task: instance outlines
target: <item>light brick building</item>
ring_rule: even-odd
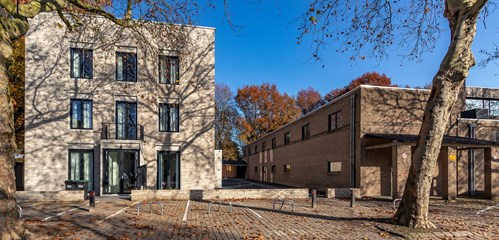
[[[248,162],[248,178],[259,181],[324,190],[328,188],[360,188],[362,196],[391,196],[396,198],[402,195],[417,135],[420,128],[425,105],[431,91],[424,89],[416,89],[368,86],[360,86],[306,115],[274,131],[244,147],[244,160]],[[461,94],[458,102],[453,109],[432,184],[431,195],[454,199],[457,195],[484,195],[490,198],[499,198],[499,155],[497,138],[499,129],[499,89],[466,88],[466,94]]]
[[[25,177],[25,190],[64,190],[64,180],[86,180],[90,182],[90,188],[99,194],[114,193],[128,193],[139,185],[152,189],[212,189],[221,184],[219,176],[215,173],[214,140],[214,29],[204,27],[171,25],[149,22],[133,29],[122,28],[101,17],[82,17],[89,23],[70,33],[57,14],[47,13],[38,15],[30,21],[30,28],[26,36]]]

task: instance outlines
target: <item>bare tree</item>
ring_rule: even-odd
[[[299,42],[310,35],[313,39],[313,58],[320,59],[320,50],[330,42],[336,42],[339,51],[352,53],[352,59],[363,59],[367,57],[361,53],[369,52],[369,56],[383,60],[390,46],[396,44],[409,51],[404,55],[410,59],[419,60],[424,52],[432,51],[446,21],[450,31],[450,45],[432,82],[431,94],[428,100],[407,181],[403,198],[394,217],[398,224],[416,228],[425,228],[434,227],[428,217],[429,196],[432,177],[440,150],[442,141],[453,105],[455,104],[462,89],[470,68],[475,65],[475,59],[471,50],[471,45],[475,37],[477,20],[481,12],[487,12],[487,0],[447,0],[443,1],[431,0],[392,1],[388,0],[350,1],[328,0],[313,0],[307,12],[302,17],[301,34],[298,38]]]
[[[178,25],[191,24],[192,16],[196,15],[198,10],[197,3],[186,0],[159,0],[155,1],[141,0],[113,1],[105,0],[0,0],[0,138],[0,235],[2,239],[18,238],[23,236],[24,230],[16,210],[14,171],[13,170],[14,163],[13,154],[16,147],[15,140],[12,99],[9,90],[9,76],[7,72],[7,64],[13,55],[13,42],[26,34],[29,27],[29,19],[43,12],[56,12],[69,31],[78,30],[86,24],[84,15],[96,15],[101,16],[113,22],[119,26],[132,29],[146,25],[157,28],[159,24],[146,24],[151,20],[163,22],[162,29],[169,26],[171,30],[179,29]],[[151,29],[150,33],[166,34]],[[185,38],[179,38],[180,41]]]
[[[225,160],[234,160],[239,157],[238,150],[238,144],[233,140],[237,135],[236,131],[237,129],[236,124],[238,116],[239,116],[236,107],[234,99],[234,94],[228,86],[224,84],[216,84],[215,87],[215,147],[222,150],[222,158]]]

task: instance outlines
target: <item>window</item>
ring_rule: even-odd
[[[117,81],[131,81],[135,82],[137,79],[137,53],[116,52],[116,77]]]
[[[92,100],[72,99],[70,101],[71,108],[70,111],[70,121],[71,129],[92,129]]]
[[[272,173],[276,173],[276,165],[272,165],[271,167],[271,171]]]
[[[255,173],[259,172],[258,171],[258,166],[255,166]]]
[[[116,139],[126,139],[137,140],[137,129],[138,131],[137,122],[137,102],[117,102],[116,107]]]
[[[70,48],[70,76],[73,78],[82,78],[91,79],[93,76],[93,49],[74,48]]]
[[[255,154],[258,153],[258,146],[256,144],[254,148],[255,148]]]
[[[158,189],[180,189],[180,152],[176,151],[158,151],[158,175],[157,179],[158,179],[157,185]]]
[[[266,142],[263,142],[262,145],[262,152],[266,150]]]
[[[178,132],[179,130],[179,105],[177,104],[160,104],[159,107],[159,130],[162,132]]]
[[[465,110],[480,109],[486,109],[488,110],[488,114],[494,116],[499,116],[499,100],[489,99],[479,99],[467,98],[465,102]]]
[[[290,132],[286,132],[284,135],[284,145],[288,145],[290,142]]]
[[[307,139],[310,137],[310,130],[309,128],[310,124],[305,124],[307,125],[302,126],[302,140]]]
[[[68,180],[75,180],[88,181],[89,191],[93,191],[93,150],[69,150],[69,157]]]
[[[275,149],[276,147],[276,138],[272,138],[272,149]]]
[[[284,172],[286,173],[290,173],[291,171],[291,166],[289,164],[285,164],[284,167]]]
[[[341,162],[328,162],[328,173],[340,173],[341,171]]]
[[[179,84],[179,59],[178,57],[170,56],[160,56],[159,59],[159,83],[172,84]]]
[[[329,115],[329,125],[328,123],[329,128],[328,130],[330,131],[341,127],[342,123],[342,112],[340,111],[334,113]]]

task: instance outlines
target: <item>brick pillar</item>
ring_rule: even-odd
[[[411,163],[412,156],[411,151],[411,145],[394,145],[392,148],[392,198],[396,199],[397,198],[401,198],[404,192],[406,182],[409,170]]]
[[[439,161],[442,166],[442,173],[441,171],[442,176],[441,181],[442,179],[442,195],[443,199],[448,200],[455,200],[457,196],[457,178],[456,174],[457,168],[457,152],[455,148],[449,147],[442,147]]]
[[[494,200],[499,199],[499,161],[498,157],[499,149],[495,147],[489,148],[484,148],[484,175],[485,195],[486,197]]]

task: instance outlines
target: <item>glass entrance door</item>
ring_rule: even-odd
[[[139,157],[138,150],[105,150],[105,154],[104,169],[105,174],[103,183],[104,185],[104,193],[130,193],[135,187],[136,176]]]

